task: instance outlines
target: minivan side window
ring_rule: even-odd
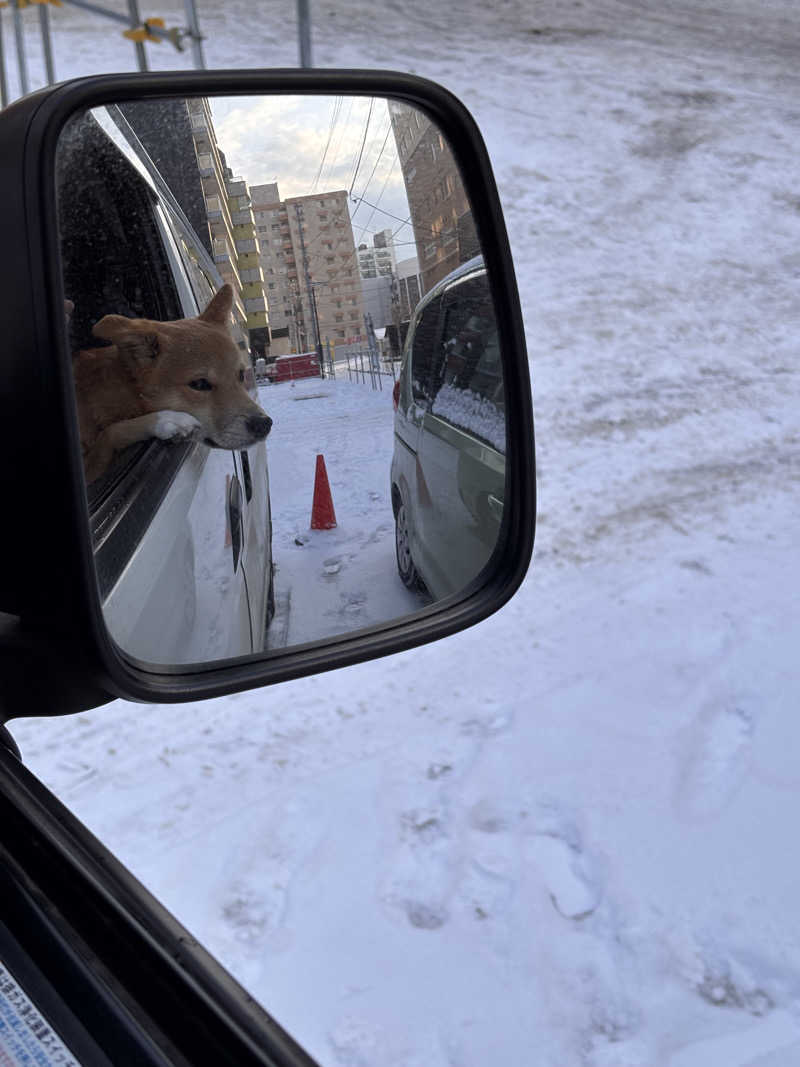
[[[440,305],[439,299],[434,299],[426,306],[417,322],[412,340],[411,363],[411,374],[412,396],[419,403],[429,406],[433,396],[433,378],[436,361]]]
[[[484,276],[458,284],[443,297],[440,342],[432,389],[432,413],[483,440],[501,452],[505,451],[505,403],[502,364],[496,321],[493,306]]]

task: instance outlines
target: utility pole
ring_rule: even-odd
[[[400,333],[401,313],[400,304],[399,281],[393,270],[391,276],[391,289],[392,321],[395,328],[396,347],[392,345],[391,357],[393,361],[402,349]]]

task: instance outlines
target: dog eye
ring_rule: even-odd
[[[239,374],[239,380],[240,382],[244,382],[245,377],[245,373],[244,369],[240,369]]]
[[[189,387],[198,391],[207,391],[212,389],[212,385],[207,378],[200,378],[189,382]]]

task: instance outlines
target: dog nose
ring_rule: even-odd
[[[266,415],[261,415],[248,417],[246,424],[247,430],[257,439],[265,438],[269,433],[272,426],[272,419]]]

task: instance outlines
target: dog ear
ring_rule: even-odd
[[[121,356],[138,362],[153,361],[159,355],[160,347],[158,334],[148,329],[136,326],[135,321],[118,315],[107,315],[92,327],[92,332],[98,337],[113,342],[119,350]]]
[[[213,324],[227,326],[233,304],[233,291],[231,285],[226,282],[214,296],[199,317],[200,320]]]

